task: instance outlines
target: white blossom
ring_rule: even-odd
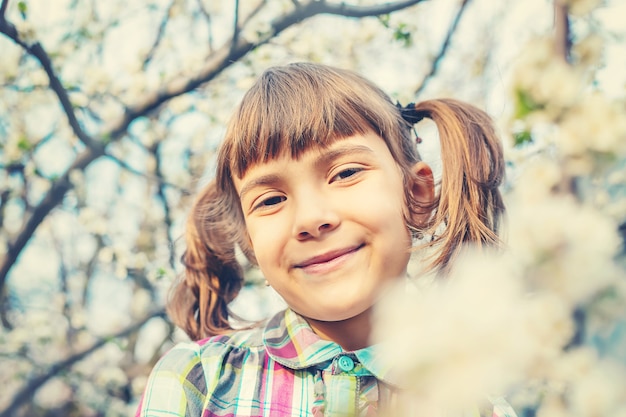
[[[16,29],[21,40],[28,44],[35,42],[37,39],[37,34],[36,27],[32,21],[24,19],[17,19],[14,23]]]
[[[68,401],[69,401],[73,393],[71,387],[59,378],[52,378],[41,387],[36,393],[34,397],[34,402],[43,408],[52,409],[62,406]]]
[[[86,95],[101,94],[106,92],[108,87],[111,82],[110,75],[105,69],[100,66],[90,66],[84,69],[82,86],[82,90]]]
[[[152,307],[152,298],[149,291],[142,289],[136,289],[133,295],[133,299],[131,303],[131,312],[134,317],[143,317]]]
[[[560,124],[560,132],[557,138],[559,148],[565,155],[580,155],[588,151],[626,155],[626,110],[623,105],[609,100],[600,93],[593,93],[586,96],[570,111],[565,114],[564,119]]]
[[[529,277],[535,288],[554,291],[573,303],[588,299],[615,281],[618,271],[612,260],[619,246],[615,223],[603,214],[589,207],[580,207],[569,197],[552,197],[541,201],[528,204],[518,201],[510,210],[511,221],[508,231],[509,246],[512,253],[529,267],[532,272]]]
[[[569,7],[567,12],[575,16],[585,16],[589,14],[593,10],[601,4],[601,0],[558,0],[559,3],[564,4]]]
[[[186,95],[181,95],[174,98],[169,102],[169,108],[174,114],[178,115],[183,113],[189,110],[193,105],[193,101],[189,95],[185,94]]]
[[[2,53],[0,59],[0,83],[4,83],[11,82],[19,73],[19,62],[22,55],[22,50],[16,45],[4,43]]]
[[[91,207],[86,206],[82,209],[79,214],[78,220],[85,228],[88,232],[99,235],[104,235],[107,230],[107,225],[106,218],[100,213]],[[101,251],[100,254],[101,259],[108,259],[108,253],[105,251]]]
[[[443,285],[435,285],[425,289],[420,295],[407,295],[404,286],[384,299],[378,313],[373,339],[382,343],[388,358],[398,358],[400,362],[391,364],[394,374],[420,398],[430,401],[436,406],[444,404],[448,407],[461,408],[477,402],[487,394],[503,392],[513,384],[522,381],[528,372],[554,357],[572,333],[567,307],[548,296],[525,297],[523,293],[518,269],[512,260],[472,252],[460,259],[454,275]]]
[[[595,68],[600,65],[604,50],[604,41],[601,36],[595,33],[591,33],[573,45],[573,53],[581,64],[588,67]]]
[[[617,411],[618,407],[626,404],[626,381],[624,378],[626,371],[622,364],[616,362],[598,361],[587,371],[589,372],[574,381],[568,393],[569,406],[573,412],[582,417],[611,416]]]
[[[107,366],[99,369],[95,376],[95,381],[98,385],[103,386],[109,388],[118,388],[126,384],[128,380],[126,375],[123,370],[116,366]]]
[[[523,170],[516,182],[515,187],[515,196],[520,204],[531,205],[537,202],[541,202],[553,192],[554,187],[556,187],[562,179],[562,172],[556,161],[547,157],[537,157],[521,168]]]

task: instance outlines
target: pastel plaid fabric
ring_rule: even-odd
[[[153,370],[137,413],[138,417],[218,417],[284,416],[345,417],[378,416],[379,409],[390,410],[398,400],[398,391],[387,377],[388,371],[372,347],[346,353],[337,343],[320,339],[302,318],[288,309],[273,317],[264,328],[241,331],[225,336],[218,336],[196,342],[178,344],[160,359]],[[516,416],[505,401],[492,402],[487,413],[469,409],[467,416],[511,417]]]

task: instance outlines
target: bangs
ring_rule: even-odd
[[[246,94],[229,125],[221,155],[221,164],[229,165],[229,171],[239,177],[243,176],[249,167],[271,160],[285,154],[297,159],[303,152],[316,147],[324,148],[338,139],[372,131],[388,142],[390,136],[402,124],[398,110],[386,95],[367,80],[351,72],[319,65],[302,63],[272,68],[266,71]]]

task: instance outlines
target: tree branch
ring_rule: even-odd
[[[172,219],[170,207],[168,201],[163,184],[163,182],[159,182],[157,193],[158,196],[161,200],[163,205],[166,233],[169,249],[169,264],[173,271],[176,267],[176,257],[174,241],[172,234],[173,219]],[[159,142],[154,148],[153,156],[156,162],[155,171],[156,178],[163,180],[162,166],[161,159],[159,155],[159,148],[162,142]]]
[[[197,0],[198,6],[199,9],[201,13],[205,18],[207,22],[208,28],[208,40],[209,52],[212,53],[213,51],[213,38],[212,19],[210,14],[209,14],[201,0]]]
[[[327,14],[344,16],[345,17],[360,18],[377,16],[391,13],[410,7],[426,0],[405,0],[403,1],[390,2],[381,5],[367,6],[358,6],[348,5],[344,3],[335,4],[331,4],[325,1],[313,1],[302,8],[304,9],[320,10],[315,14]]]
[[[217,50],[207,61],[203,69],[201,69],[195,77],[177,79],[172,81],[163,89],[145,97],[144,101],[128,108],[123,119],[116,127],[112,128],[107,136],[114,140],[124,134],[131,122],[157,108],[172,98],[188,92],[213,79],[221,72],[240,59],[249,52],[263,45],[286,29],[318,14],[327,14],[358,18],[369,17],[390,13],[401,10],[425,1],[426,0],[405,0],[374,6],[353,6],[342,4],[330,4],[325,1],[313,1],[289,13],[274,21],[272,25],[272,31],[267,37],[255,42],[249,42],[239,38],[237,44],[227,43]]]
[[[61,372],[98,350],[114,339],[125,337],[136,332],[149,320],[156,317],[165,317],[165,311],[162,309],[149,314],[141,320],[131,325],[125,329],[113,335],[100,339],[88,348],[76,353],[69,357],[52,365],[46,372],[30,380],[13,398],[10,404],[0,413],[0,417],[10,417],[14,416],[22,405],[31,400],[33,395],[41,386]]]
[[[571,42],[570,25],[568,13],[568,6],[561,1],[555,0],[554,3],[554,15],[555,37],[555,51],[558,57],[569,63],[570,56]]]
[[[123,169],[133,174],[158,184],[160,188],[164,186],[172,188],[177,190],[182,193],[186,195],[190,194],[189,190],[173,183],[166,181],[163,177],[158,175],[156,176],[150,175],[146,173],[138,171],[129,165],[124,161],[114,156],[107,152],[104,156],[115,162],[117,164]]]
[[[171,11],[175,4],[173,0],[169,6],[165,14],[162,19],[158,30],[157,35],[152,45],[150,50],[146,56],[142,65],[142,68],[145,70],[149,64],[153,57],[164,35]]]
[[[237,45],[241,29],[239,25],[239,16],[240,2],[239,0],[235,0],[234,19],[233,30],[233,34],[231,44],[233,47]]]
[[[0,21],[4,21],[5,17],[6,10],[8,6],[8,0],[2,0],[1,4],[0,5]]]
[[[50,83],[50,87],[56,95],[68,120],[70,126],[74,134],[89,148],[98,149],[103,148],[103,144],[94,140],[83,130],[78,121],[75,114],[67,92],[55,72],[50,59],[48,55],[39,42],[29,45],[21,39],[14,25],[2,18],[0,21],[0,33],[3,33],[28,52],[32,56],[38,60],[46,73]]]
[[[146,115],[174,97],[184,94],[212,80],[223,71],[251,51],[265,44],[286,29],[318,14],[330,14],[357,18],[370,17],[394,12],[420,3],[426,0],[404,0],[376,6],[351,6],[343,4],[331,4],[325,1],[312,1],[301,7],[286,14],[274,21],[271,32],[266,37],[255,42],[244,41],[240,37],[236,44],[226,43],[211,55],[202,69],[194,77],[181,77],[170,82],[162,89],[151,94],[146,94],[143,100],[127,108],[122,118],[104,129],[104,133],[99,136],[115,142],[125,135],[131,123],[138,118]],[[65,194],[72,186],[68,176],[73,169],[83,169],[96,159],[104,154],[104,142],[96,142],[83,132],[70,110],[67,114],[76,135],[87,144],[91,144],[75,161],[72,165],[52,186],[13,241],[9,243],[7,252],[0,260],[0,291],[5,284],[7,275],[25,246],[48,213],[62,201]],[[46,66],[49,76],[54,75],[50,62],[42,47],[38,44],[32,47],[25,44],[18,37],[14,26],[0,20],[0,31],[33,53]],[[51,80],[51,84],[65,108],[71,110],[71,105],[58,79],[54,76]],[[16,35],[11,36],[11,27]]]
[[[90,148],[79,155],[70,168],[58,179],[52,184],[50,189],[34,210],[13,241],[8,243],[8,247],[6,252],[0,259],[0,290],[4,287],[8,273],[18,258],[19,255],[43,220],[50,212],[55,207],[62,201],[67,191],[73,187],[69,178],[72,170],[77,169],[82,170],[94,160],[103,155]]]
[[[421,83],[414,93],[415,96],[419,96],[428,83],[437,72],[440,64],[448,50],[452,37],[455,33],[462,16],[470,0],[463,0],[460,7],[455,16],[438,53],[436,57],[432,60],[430,70],[425,76]]]

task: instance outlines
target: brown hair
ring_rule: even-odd
[[[266,70],[245,95],[230,122],[222,145],[218,153],[216,178],[199,195],[190,215],[186,235],[187,249],[181,258],[186,270],[172,290],[168,311],[174,322],[185,330],[193,340],[231,331],[228,307],[243,285],[243,273],[235,255],[237,246],[253,264],[254,255],[249,245],[239,199],[232,179],[234,174],[241,178],[250,166],[271,160],[285,152],[296,158],[311,147],[325,147],[338,139],[373,131],[384,140],[403,173],[406,192],[405,199],[409,213],[434,212],[428,224],[413,224],[407,214],[407,225],[412,230],[431,235],[444,224],[444,231],[429,244],[438,248],[429,268],[445,271],[464,241],[479,244],[498,244],[497,230],[499,218],[504,210],[498,188],[504,173],[502,150],[489,117],[474,106],[454,100],[429,100],[416,105],[415,111],[433,120],[439,128],[443,167],[440,194],[432,205],[424,207],[412,199],[409,185],[417,179],[410,168],[420,159],[411,135],[410,125],[385,93],[368,80],[352,72],[313,63],[298,63]]]

